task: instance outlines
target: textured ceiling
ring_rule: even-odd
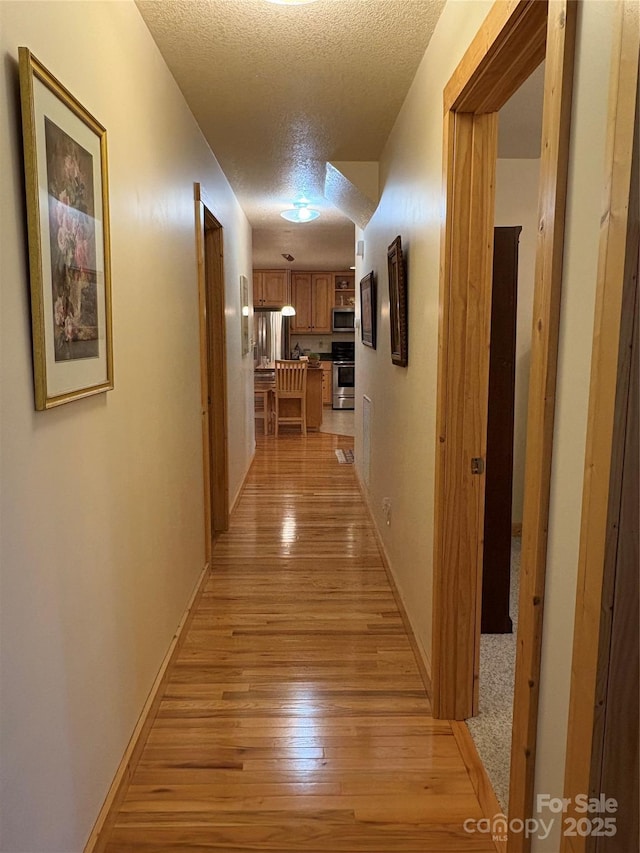
[[[327,161],[377,161],[444,5],[442,0],[323,0],[299,6],[275,5],[264,0],[136,0],[142,15],[254,229],[254,263],[258,266],[283,265],[280,252],[289,252],[297,259],[293,267],[320,266],[315,260],[325,258],[324,268],[353,264],[353,224],[322,196]],[[323,214],[315,223],[293,226],[280,218],[279,213],[303,195]]]
[[[444,0],[320,0],[299,6],[276,5],[265,0],[136,0],[139,10],[252,224],[254,266],[329,269],[346,268],[354,262],[354,230],[352,222],[324,197],[326,163],[333,161],[377,161],[444,5]],[[500,157],[539,157],[542,75],[537,71],[500,113]],[[278,215],[303,195],[322,213],[315,222],[292,226]],[[296,260],[288,264],[281,254],[292,254]]]

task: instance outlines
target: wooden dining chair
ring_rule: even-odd
[[[279,425],[300,425],[302,435],[307,435],[306,422],[306,395],[307,361],[285,360],[275,360],[275,436],[279,436]],[[297,399],[299,407],[294,407]]]
[[[274,392],[273,387],[273,382],[268,382],[256,380],[254,383],[254,413],[256,421],[261,421],[263,425],[263,434],[267,435],[273,431],[274,406],[273,401]]]

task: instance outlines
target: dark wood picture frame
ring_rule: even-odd
[[[407,299],[407,283],[400,235],[391,244],[388,249],[388,267],[389,285],[390,319],[391,356],[393,364],[404,367],[408,366],[408,322]]]
[[[363,344],[376,350],[377,312],[377,286],[373,270],[360,281],[361,329],[361,339]]]

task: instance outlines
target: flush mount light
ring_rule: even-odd
[[[291,222],[300,223],[309,222],[318,218],[320,214],[319,211],[311,209],[308,206],[309,202],[305,201],[293,202],[293,208],[280,212],[281,217]]]

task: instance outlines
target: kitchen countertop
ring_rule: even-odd
[[[273,382],[275,375],[275,365],[270,367],[258,367],[254,368],[254,375],[257,380],[268,381],[269,379]],[[308,370],[322,370],[321,364],[314,365],[308,364]]]

